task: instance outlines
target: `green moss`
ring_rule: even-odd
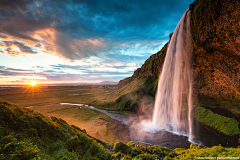
[[[124,153],[118,152],[115,154],[113,155],[118,159],[120,159],[124,157],[126,155],[122,154]]]
[[[240,152],[240,148],[225,148],[221,146],[214,146],[210,148],[208,147],[204,147],[200,145],[201,146],[195,146],[189,149],[174,149],[174,150],[177,154],[178,155],[173,158],[176,159],[195,159],[195,157],[216,157],[215,159],[219,159],[217,157],[239,157]]]
[[[240,155],[240,148],[224,148],[220,146],[209,148],[202,146],[191,145],[189,149],[183,149],[179,148],[174,150],[159,146],[148,146],[149,153],[146,153],[144,146],[143,150],[136,146],[136,142],[131,141],[127,144],[119,141],[114,144],[106,143],[92,137],[86,134],[86,131],[74,126],[67,124],[64,120],[54,117],[48,118],[34,111],[18,107],[1,100],[0,101],[0,121],[2,122],[5,118],[9,121],[5,121],[5,123],[0,123],[0,159],[24,159],[160,159],[157,155],[165,155],[165,159],[190,159],[197,156],[230,156],[234,157]],[[22,124],[25,127],[21,127]]]
[[[114,148],[112,149],[116,152],[120,152],[119,151],[125,154],[130,154],[135,150],[133,148],[129,146],[122,142],[118,141],[114,143]]]
[[[121,157],[121,160],[132,160],[132,157],[130,156],[125,155],[122,159]]]
[[[165,160],[172,160],[174,159],[169,156],[165,156],[164,159]]]
[[[199,105],[204,107],[215,108],[219,108],[224,109],[230,112],[231,112],[237,116],[240,115],[240,112],[238,112],[240,104],[240,101],[238,100],[232,100],[226,99],[222,97],[219,97],[207,95],[199,95],[198,97]]]
[[[155,145],[151,147],[151,152],[153,153],[157,152],[156,153],[165,155],[169,156],[173,156],[172,157],[176,155],[176,152],[166,147],[163,147]]]
[[[220,132],[221,133],[230,136],[235,136],[240,135],[239,124],[239,122],[233,118],[228,118],[214,113],[210,110],[203,107],[197,107],[195,111],[194,116],[196,119],[196,120],[205,125]]]
[[[114,97],[119,97],[114,101],[116,102],[111,102],[95,106],[98,108],[109,110],[133,110],[131,111],[137,110],[138,106],[144,95],[154,96],[156,91],[157,85],[157,78],[150,76],[146,76],[148,77],[137,78],[113,93],[111,94],[110,99]]]
[[[107,147],[112,146],[106,143],[96,139],[86,134],[85,130],[72,126],[68,124],[64,120],[54,117],[48,118],[37,112],[10,104],[0,99],[0,123],[5,125],[1,125],[0,140],[0,159],[6,159],[6,157],[12,157],[12,159],[29,159],[33,158],[37,159],[81,159],[84,157],[87,159],[94,157],[98,159],[111,159],[112,156],[109,151],[103,147],[109,148]]]
[[[146,153],[139,155],[134,158],[134,159],[139,160],[151,160],[160,159],[160,157],[159,156]]]
[[[115,112],[115,113],[128,116],[132,114],[129,113],[123,112]]]

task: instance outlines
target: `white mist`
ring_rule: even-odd
[[[188,9],[179,22],[174,32],[168,45],[166,56],[164,62],[161,73],[159,77],[158,87],[156,95],[155,105],[152,120],[154,125],[168,130],[182,134],[188,135],[190,141],[193,137],[192,132],[192,83],[191,54],[191,43],[190,20],[191,13]]]

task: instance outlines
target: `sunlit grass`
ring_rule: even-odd
[[[67,87],[63,86],[53,87],[41,87],[37,86],[28,86],[24,88],[17,88],[5,90],[0,90],[0,98],[4,99],[10,102],[18,105],[24,107],[29,107],[29,109],[33,109],[42,113],[49,117],[54,116],[66,120],[69,124],[73,124],[78,127],[86,129],[89,132],[98,132],[102,140],[110,142],[115,142],[116,138],[110,130],[109,127],[109,123],[110,117],[100,112],[92,110],[82,106],[82,107],[70,105],[60,105],[60,103],[66,103],[89,104],[98,98],[102,99],[113,90],[117,87],[92,86],[75,86]]]
[[[53,105],[51,106],[44,106],[34,107],[33,109],[42,113],[49,117],[53,116],[64,119],[68,124],[74,125],[80,128],[84,128],[87,132],[98,132],[101,140],[109,142],[114,142],[117,140],[116,139],[112,132],[108,129],[110,117],[101,112],[93,110],[90,109],[84,106],[63,105]]]
[[[113,88],[115,89],[111,92],[107,94],[105,93],[104,95],[100,95],[94,99],[99,100],[94,104],[97,105],[102,105],[107,103],[111,103],[115,102],[118,98],[124,95],[132,92],[138,89],[140,89],[144,87],[144,83],[147,81],[148,77],[145,77],[141,78],[137,78],[131,82],[124,86],[120,88]]]
[[[110,87],[88,86],[74,86],[70,87],[62,86],[48,87],[34,86],[25,86],[27,87],[9,89],[5,90],[0,90],[0,98],[1,98],[17,105],[26,107],[29,106],[50,105],[48,104],[70,103],[81,103],[87,104],[91,103],[96,100],[100,100],[105,98],[109,93],[115,89],[114,87]]]

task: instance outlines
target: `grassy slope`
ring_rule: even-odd
[[[124,85],[117,90],[113,92],[109,95],[107,99],[98,101],[99,102],[94,103],[94,106],[100,108],[110,110],[136,110],[140,101],[144,95],[148,95],[153,96],[155,93],[157,85],[157,78],[151,77],[152,76],[149,76],[145,77],[137,78],[130,82],[125,85]]]
[[[236,119],[232,118],[228,118],[214,113],[210,110],[203,107],[198,107],[195,111],[194,116],[196,119],[198,121],[203,124],[207,125],[207,126],[220,132],[226,135],[233,136],[240,136],[239,122]]]
[[[179,149],[171,150],[165,147],[157,146],[156,145],[151,147],[137,146],[136,142],[130,142],[126,144],[119,141],[113,144],[104,142],[94,138],[86,134],[85,130],[81,130],[80,128],[67,124],[64,120],[53,117],[49,118],[35,111],[13,105],[0,99],[0,159],[107,159],[158,159],[163,156],[166,159],[182,159],[182,157],[211,156],[240,156],[240,148],[224,148],[220,146],[209,148],[203,148],[203,146],[196,146],[192,145],[190,149]],[[149,153],[145,153],[147,149]]]
[[[9,101],[20,106],[34,106],[30,108],[39,112],[49,117],[53,116],[55,117],[64,119],[68,124],[83,128],[94,137],[96,137],[104,141],[110,142],[114,142],[118,139],[127,142],[131,139],[127,136],[124,137],[122,136],[129,132],[128,129],[123,129],[124,125],[120,124],[106,115],[100,112],[89,109],[83,106],[79,110],[79,106],[67,105],[61,105],[58,103],[64,102],[82,104],[90,103],[95,100],[103,98],[113,90],[118,87],[113,86],[111,87],[99,86],[95,86],[89,85],[91,86],[55,86],[46,88],[42,87],[23,87],[1,90],[0,91],[0,97],[5,100]]]
[[[40,112],[40,113],[44,114],[49,117],[53,116],[59,118],[63,119],[69,124],[74,125],[78,127],[83,128],[89,133],[93,133],[92,136],[97,137],[93,134],[97,132],[98,132],[98,138],[101,140],[109,142],[115,142],[116,140],[115,135],[114,137],[115,131],[110,131],[108,126],[112,125],[110,117],[98,111],[92,110],[84,106],[81,106],[81,108],[78,106],[61,105],[57,105],[55,106],[46,106],[34,107],[33,109]]]
[[[105,149],[110,146],[110,145],[99,140],[93,138],[85,133],[85,130],[82,130],[77,127],[68,125],[64,120],[53,117],[49,118],[35,111],[23,108],[7,103],[6,101],[0,100],[0,116],[1,114],[0,120],[1,128],[0,132],[1,136],[0,153],[0,159],[30,159],[35,157],[35,159],[64,159],[64,157],[74,159],[80,159],[84,157],[93,157],[107,159],[111,159],[112,156],[109,150]]]

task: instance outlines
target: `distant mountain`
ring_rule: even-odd
[[[114,81],[103,81],[98,84],[118,84],[118,82]]]

